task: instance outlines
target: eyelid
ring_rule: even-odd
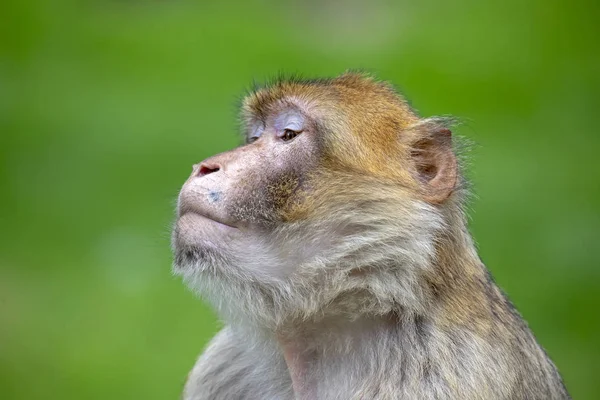
[[[287,110],[281,114],[276,118],[275,123],[276,128],[280,129],[281,128],[291,130],[298,132],[303,130],[306,121],[304,115],[297,111],[293,110]]]
[[[302,124],[298,123],[289,123],[287,124],[286,124],[283,130],[290,130],[298,132],[301,132],[303,129]]]
[[[257,139],[261,137],[264,130],[264,127],[262,126],[256,126],[250,133],[247,137],[247,142],[250,143],[257,140]]]

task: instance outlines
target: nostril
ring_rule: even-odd
[[[220,166],[216,165],[212,165],[202,164],[199,169],[196,176],[200,177],[216,172],[220,170]]]

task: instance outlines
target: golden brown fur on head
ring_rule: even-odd
[[[317,117],[323,130],[321,140],[326,151],[323,162],[331,168],[350,169],[360,173],[369,173],[389,177],[402,177],[405,170],[400,163],[405,154],[398,139],[398,133],[417,122],[418,118],[405,101],[388,83],[380,82],[367,75],[355,73],[347,73],[336,78],[324,80],[285,80],[263,89],[257,91],[246,98],[243,104],[243,117],[246,121],[255,116],[263,119],[279,107],[290,103]]]
[[[308,80],[297,79],[281,80],[265,88],[258,89],[245,98],[242,109],[242,119],[248,127],[258,121],[265,121],[268,116],[287,107],[295,107],[314,118],[318,126],[318,167],[312,170],[310,176],[318,183],[311,189],[312,195],[304,197],[299,208],[297,200],[295,209],[288,212],[288,216],[295,215],[297,219],[305,215],[310,203],[322,188],[319,182],[327,182],[328,193],[339,178],[344,186],[348,175],[364,176],[404,188],[411,188],[420,195],[435,195],[425,199],[434,203],[439,203],[453,192],[459,181],[458,170],[446,121],[442,119],[420,119],[403,98],[389,83],[378,81],[368,75],[357,73],[347,73],[332,79]],[[440,184],[432,188],[424,188],[422,182],[435,176],[440,158],[444,158],[444,166],[450,167]],[[434,192],[441,189],[442,193],[436,197]],[[426,177],[427,173],[434,173],[432,177]]]

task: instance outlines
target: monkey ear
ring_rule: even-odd
[[[426,201],[435,204],[441,204],[453,193],[457,186],[458,182],[458,165],[455,153],[453,151],[451,131],[447,128],[436,124],[431,125],[426,124],[419,129],[421,133],[411,146],[410,154],[414,164],[417,177],[417,180],[421,183]]]

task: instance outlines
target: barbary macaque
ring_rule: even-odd
[[[185,400],[356,399],[510,399],[545,400],[570,398],[558,372],[523,320],[483,266],[467,228],[464,203],[467,192],[447,119],[419,117],[392,86],[360,73],[346,73],[336,78],[315,80],[285,79],[248,94],[241,107],[245,145],[197,163],[179,195],[173,239],[175,273],[212,305],[226,326],[209,343],[190,374],[182,395]]]

